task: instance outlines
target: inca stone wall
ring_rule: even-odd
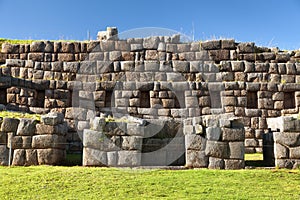
[[[1,121],[0,144],[0,165],[28,166],[31,165],[56,165],[61,164],[65,160],[66,152],[66,143],[67,125],[64,121],[64,116],[60,113],[50,113],[41,117],[41,121],[39,124],[36,120],[30,119],[25,119],[5,118]]]
[[[181,43],[179,36],[165,37],[134,38],[125,40],[112,40],[85,42],[52,42],[46,41],[34,42],[29,45],[18,45],[6,44],[2,45],[1,62],[5,63],[1,68],[0,86],[3,103],[10,109],[46,113],[53,109],[66,115],[69,129],[67,138],[70,149],[79,150],[84,130],[90,128],[90,120],[102,113],[114,115],[129,115],[145,119],[183,119],[215,114],[230,113],[241,119],[245,129],[245,151],[251,153],[262,151],[263,137],[268,130],[267,118],[299,113],[300,52],[296,51],[287,52],[257,46],[253,43],[237,43],[233,40],[220,40],[201,42]],[[79,130],[79,136],[76,131]]]
[[[279,117],[277,118],[269,119],[269,122],[272,123],[271,129],[275,131],[273,132],[274,142],[274,151],[275,163],[276,167],[282,168],[297,169],[300,165],[300,120],[296,118],[292,117]]]

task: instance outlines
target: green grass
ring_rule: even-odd
[[[239,170],[235,171],[229,170],[209,170],[205,169],[197,170],[138,170],[126,169],[102,168],[66,167],[37,166],[33,167],[0,167],[0,199],[300,199],[300,170]]]
[[[251,154],[245,154],[245,160],[248,161],[246,160],[251,161],[256,161],[263,160],[263,154],[261,153],[255,153]]]
[[[18,119],[23,118],[34,119],[38,121],[42,120],[41,119],[41,115],[37,114],[32,114],[20,112],[8,111],[0,111],[0,118],[16,118]]]

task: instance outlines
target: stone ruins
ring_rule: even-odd
[[[266,160],[279,167],[294,168],[300,165],[300,121],[297,119],[300,105],[300,51],[283,51],[257,46],[253,43],[238,43],[233,40],[215,40],[211,41],[182,43],[179,35],[169,36],[156,36],[144,38],[117,39],[117,28],[108,28],[107,32],[99,32],[97,41],[81,42],[36,41],[31,44],[3,44],[0,56],[0,102],[8,110],[44,114],[40,122],[31,122],[26,119],[3,118],[1,122],[0,145],[0,164],[9,165],[59,164],[64,159],[66,152],[83,152],[83,166],[155,166],[178,165],[190,167],[203,167],[213,169],[241,169],[245,167],[244,153],[263,152]]]

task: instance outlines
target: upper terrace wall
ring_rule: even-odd
[[[246,146],[246,152],[261,151],[263,133],[269,128],[265,118],[298,113],[300,104],[300,52],[281,52],[275,49],[256,47],[254,43],[237,43],[233,40],[221,40],[202,42],[180,43],[178,35],[171,37],[153,37],[142,39],[136,38],[125,40],[114,40],[85,42],[34,42],[29,45],[19,45],[3,44],[0,56],[0,62],[6,63],[1,69],[1,99],[10,109],[18,109],[36,112],[47,112],[55,107],[66,113],[69,124],[70,140],[76,139],[74,126],[80,124],[79,129],[83,130],[88,125],[80,122],[94,116],[89,114],[88,110],[92,109],[98,112],[109,112],[133,115],[143,118],[182,118],[193,117],[215,113],[233,113],[237,116],[242,117],[245,126]],[[69,112],[73,107],[80,106],[85,119],[75,120]]]

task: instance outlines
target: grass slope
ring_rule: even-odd
[[[292,171],[288,170],[240,170],[236,171],[214,170],[200,169],[202,170],[179,170],[175,171],[167,170],[140,170],[105,168],[62,167],[39,166],[33,167],[0,167],[0,199],[300,199],[300,171],[296,170]]]

